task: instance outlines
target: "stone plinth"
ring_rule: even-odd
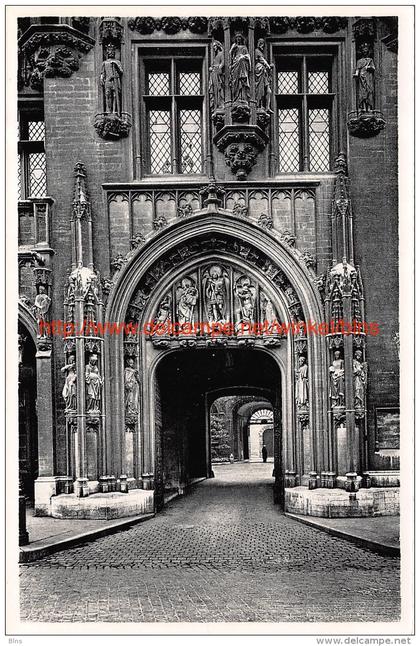
[[[348,492],[341,489],[320,489],[310,490],[305,487],[296,487],[285,490],[285,511],[296,514],[329,518],[383,516],[393,516],[399,514],[399,487],[360,489],[355,496],[355,500],[351,500]]]
[[[400,487],[400,471],[368,471],[370,478],[372,487]]]
[[[154,493],[151,489],[150,491],[135,489],[137,490],[131,490],[127,493],[114,492],[110,493],[97,493],[84,498],[77,497],[73,494],[65,494],[51,497],[51,514],[53,518],[98,519],[107,520],[153,513],[154,511]]]

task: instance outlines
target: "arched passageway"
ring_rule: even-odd
[[[260,396],[275,412],[275,468],[281,469],[281,431],[280,370],[273,358],[265,352],[252,349],[200,349],[174,352],[162,358],[157,367],[155,385],[156,390],[155,407],[155,475],[155,487],[158,509],[170,497],[183,491],[185,487],[198,479],[212,476],[211,459],[210,406],[221,396],[231,394]]]
[[[25,496],[32,503],[34,499],[34,482],[38,476],[38,436],[36,402],[37,385],[36,362],[36,347],[31,335],[23,324],[19,323],[18,333],[19,337],[19,389],[18,393],[19,409],[19,475]]]

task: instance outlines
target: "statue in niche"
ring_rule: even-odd
[[[264,55],[265,44],[264,39],[260,38],[257,43],[257,46],[255,50],[255,87],[256,103],[257,109],[262,108],[272,114],[271,103],[271,99],[272,91],[271,87],[272,83],[272,66],[269,64]]]
[[[138,370],[135,367],[135,363],[133,357],[127,358],[124,376],[125,404],[126,420],[135,419],[139,411],[140,391],[140,379]]]
[[[268,326],[272,325],[276,320],[276,313],[273,305],[271,300],[262,292],[262,300],[261,307],[263,315],[263,319],[262,323],[267,322]]]
[[[88,290],[86,297],[84,310],[85,320],[88,322],[95,322],[96,316],[95,309],[96,311],[94,295],[90,289]]]
[[[237,326],[238,328],[243,324],[254,324],[255,298],[255,287],[251,285],[251,279],[245,275],[241,275],[236,282],[234,291],[239,301],[239,307],[236,311]]]
[[[361,350],[356,350],[353,361],[354,396],[355,408],[365,408],[365,398],[367,378],[367,366],[363,359],[363,354]]]
[[[298,302],[298,298],[296,293],[292,286],[288,285],[285,289],[285,294],[289,304],[292,304]]]
[[[331,318],[336,325],[339,321],[343,319],[343,310],[342,297],[340,288],[336,279],[332,290],[331,299]]]
[[[195,307],[198,299],[198,291],[192,278],[186,277],[181,280],[179,299],[177,305],[177,319],[180,324],[193,323]]]
[[[111,114],[121,115],[121,79],[123,74],[123,70],[121,62],[115,58],[115,46],[110,42],[106,47],[106,58],[102,65],[101,80],[101,84],[104,90],[105,106],[105,112]]]
[[[103,381],[100,375],[97,363],[97,354],[92,354],[86,367],[85,372],[85,380],[87,385],[86,394],[86,410],[90,412],[100,413],[101,397],[101,389]]]
[[[224,85],[225,81],[224,66],[224,49],[221,43],[217,39],[213,43],[213,63],[210,69],[209,91],[210,101],[210,107],[212,112],[223,107],[224,105],[225,89]]]
[[[226,310],[227,302],[227,295],[226,280],[223,274],[222,266],[217,265],[212,265],[208,271],[208,275],[205,279],[205,287],[204,291],[206,300],[206,306],[209,322],[214,322],[225,323],[227,320]]]
[[[241,33],[236,33],[230,52],[230,82],[233,102],[240,101],[249,103],[250,85],[250,71],[251,61],[244,37]]]
[[[370,56],[370,48],[369,44],[365,42],[360,47],[361,58],[357,60],[354,76],[356,78],[357,88],[357,108],[362,112],[372,111],[374,108],[374,82],[375,66],[373,60]]]
[[[75,357],[74,355],[70,355],[68,364],[61,368],[61,372],[66,374],[65,382],[62,393],[66,406],[66,411],[75,411],[77,408],[77,398],[76,385],[77,379]]]
[[[169,321],[171,317],[170,315],[171,309],[171,299],[169,293],[161,302],[158,307],[157,314],[154,322],[158,325],[162,325]]]
[[[297,380],[297,386],[296,399],[298,407],[307,407],[309,398],[308,377],[308,366],[307,361],[305,356],[301,355],[298,362],[298,368],[296,372]]]
[[[38,335],[45,336],[45,330],[41,329],[42,325],[46,322],[47,318],[46,316],[51,304],[51,299],[46,292],[46,289],[44,285],[40,285],[38,293],[35,299],[33,308],[38,324]]]
[[[329,367],[330,379],[330,395],[333,407],[340,407],[344,406],[345,394],[344,390],[345,386],[344,371],[344,362],[339,351],[335,351],[333,357],[332,365]]]

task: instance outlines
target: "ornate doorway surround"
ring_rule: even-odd
[[[105,364],[109,378],[105,379],[106,465],[108,473],[127,476],[130,487],[154,488],[155,443],[155,369],[162,356],[170,351],[215,345],[226,347],[253,346],[271,354],[281,369],[283,388],[283,460],[284,486],[307,484],[311,471],[330,471],[333,467],[333,445],[327,429],[328,389],[327,358],[325,340],[317,336],[294,336],[240,335],[236,325],[244,304],[243,295],[252,291],[255,308],[253,316],[264,320],[269,300],[279,322],[323,321],[323,309],[314,274],[288,245],[274,232],[262,229],[249,221],[231,216],[224,212],[205,212],[169,226],[142,248],[137,249],[116,275],[105,312],[105,320],[138,323],[141,331],[146,324],[179,315],[179,296],[192,289],[194,294],[195,317],[209,319],[209,302],[202,302],[210,294],[212,268],[218,267],[213,281],[224,280],[226,307],[225,318],[236,323],[234,333],[228,337],[152,335],[142,333],[130,336],[112,335],[105,338]],[[125,372],[127,367],[138,372],[140,383],[138,406],[130,408],[125,400]],[[308,366],[305,398],[297,397],[299,361]]]

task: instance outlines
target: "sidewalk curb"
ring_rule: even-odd
[[[313,518],[297,516],[291,513],[285,512],[285,516],[303,524],[307,525],[336,537],[344,539],[357,545],[387,556],[400,556],[400,548],[392,545],[375,541],[351,534],[344,531],[323,525]]]
[[[114,522],[110,526],[103,527],[80,533],[70,537],[54,540],[54,537],[35,541],[35,543],[45,543],[41,545],[30,544],[19,548],[19,563],[24,564],[32,562],[59,551],[64,550],[89,541],[115,533],[123,529],[127,529],[131,526],[151,519],[155,517],[156,513],[150,513],[139,516],[127,517]]]

